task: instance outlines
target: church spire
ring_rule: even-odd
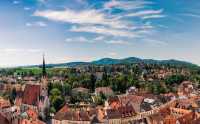
[[[45,77],[46,77],[47,74],[46,71],[45,59],[45,55],[43,53],[43,61],[42,72],[42,76]]]

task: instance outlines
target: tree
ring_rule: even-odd
[[[169,76],[169,77],[165,79],[166,84],[169,85],[178,84],[178,85],[182,83],[184,80],[188,80],[188,77],[187,77],[183,75],[176,74],[176,75]]]
[[[148,84],[148,89],[149,89],[151,93],[156,94],[166,93],[167,91],[167,90],[163,85],[162,86],[160,82],[152,82]]]
[[[91,96],[88,92],[73,91],[72,91],[70,99],[70,102],[74,104],[77,103],[83,102],[86,103],[90,103],[92,101]]]
[[[60,96],[61,95],[61,91],[57,88],[53,88],[50,92],[51,96]]]
[[[94,74],[93,75],[92,73],[90,77],[91,83],[91,88],[94,93],[95,90],[96,77]]]
[[[103,105],[104,104],[104,100],[99,96],[95,96],[94,99],[96,105]]]
[[[72,88],[70,84],[66,83],[64,83],[63,88],[63,93],[66,97],[66,95],[70,95],[71,93],[71,88]]]
[[[128,88],[128,80],[127,76],[121,75],[117,75],[117,77],[115,77],[111,78],[111,86],[114,91],[122,93],[125,93],[127,88]]]
[[[57,88],[53,88],[50,92],[50,99],[51,107],[53,107],[57,112],[60,108],[60,106],[61,108],[64,103],[65,102],[63,97],[62,96],[61,91]]]
[[[61,108],[64,103],[64,99],[60,96],[57,96],[53,99],[52,104],[52,105],[55,109],[57,111]]]

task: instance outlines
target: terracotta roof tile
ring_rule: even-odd
[[[133,107],[131,106],[125,106],[121,107],[117,109],[110,109],[106,110],[107,114],[107,116],[109,119],[124,118],[133,116],[135,113],[135,111]]]
[[[24,93],[22,101],[23,104],[33,105],[37,106],[38,104],[38,98],[40,95],[40,85],[29,84],[28,83],[25,87]]]

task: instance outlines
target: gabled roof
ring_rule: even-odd
[[[79,88],[73,88],[72,91],[74,93],[80,93],[78,92],[84,93],[88,93],[89,91],[89,89],[81,87],[77,87]]]
[[[113,90],[109,87],[99,87],[95,89],[95,93],[100,94],[98,93],[109,94],[111,95],[114,94]]]
[[[25,87],[24,93],[23,96],[22,103],[25,104],[37,106],[38,104],[38,99],[40,95],[40,85],[32,84],[27,84]]]
[[[132,117],[135,113],[136,115],[136,113],[133,107],[129,105],[125,106],[124,106],[117,108],[119,109],[108,109],[106,110],[108,119],[114,119],[121,118]]]
[[[63,120],[78,121],[90,121],[89,114],[87,111],[74,111],[70,110],[67,104],[66,104],[55,114],[54,119],[59,120]]]
[[[63,120],[78,121],[90,121],[90,119],[88,113],[85,111],[75,111],[77,112],[73,111],[69,111],[64,113],[59,112],[58,111],[54,117],[54,119],[59,120]]]
[[[118,96],[121,103],[125,105],[129,103],[134,103],[141,104],[143,102],[144,98],[143,96],[131,95],[120,95],[122,96]]]

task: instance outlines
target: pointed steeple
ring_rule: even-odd
[[[42,73],[43,78],[47,76],[46,70],[45,59],[45,55],[43,53],[43,60]]]

